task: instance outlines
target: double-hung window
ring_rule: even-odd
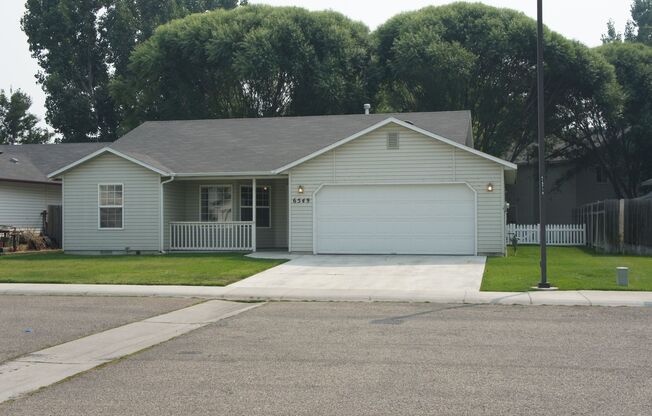
[[[99,205],[99,229],[123,229],[124,211],[123,184],[100,184],[98,189]]]
[[[270,186],[256,186],[256,224],[257,228],[270,228],[271,226]],[[253,216],[252,211],[253,201],[252,186],[248,185],[242,185],[240,193],[240,217],[241,221],[253,221]]]
[[[225,222],[232,221],[232,187],[229,185],[208,185],[200,187],[200,215],[201,221],[218,222]]]

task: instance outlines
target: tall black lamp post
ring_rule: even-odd
[[[545,146],[544,142],[545,136],[544,113],[544,67],[543,18],[543,0],[537,0],[537,71],[538,125],[538,159],[539,181],[539,204],[540,226],[540,265],[541,279],[538,284],[538,288],[543,289],[549,289],[551,286],[547,279],[547,254],[545,202],[544,198],[545,194]]]

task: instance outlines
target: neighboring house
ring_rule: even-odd
[[[63,181],[64,250],[77,253],[110,253],[194,250],[198,251],[280,249],[295,252],[366,254],[504,254],[505,182],[515,180],[516,165],[473,149],[470,112],[447,112],[146,122],[112,144],[49,174]]]
[[[641,183],[641,188],[644,193],[643,195],[638,198],[641,199],[652,199],[652,178]]]
[[[41,213],[46,210],[48,205],[61,205],[61,182],[47,177],[49,173],[103,147],[106,143],[76,143],[74,144],[37,144],[15,145],[0,145],[0,226],[8,226],[26,230],[40,231],[42,227],[42,218]]]
[[[617,198],[609,178],[600,167],[585,168],[577,171],[573,162],[569,161],[556,161],[547,163],[546,170],[546,218],[548,224],[570,224],[574,223],[573,214],[573,209],[585,204],[601,200]],[[539,223],[538,186],[538,165],[534,163],[518,163],[519,174],[515,184],[507,185],[507,200],[509,204],[508,217],[508,223],[527,224],[535,224]]]

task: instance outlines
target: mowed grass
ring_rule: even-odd
[[[548,247],[548,281],[561,290],[629,290],[652,291],[652,257],[609,255],[596,254],[586,249],[575,247]],[[539,282],[539,246],[519,246],[516,255],[510,247],[508,257],[492,257],[488,259],[481,287],[482,291],[526,291]],[[616,268],[620,266],[629,267],[629,286],[625,287],[616,285]]]
[[[212,254],[184,254],[112,256],[89,256],[69,255],[61,253],[48,253],[46,254],[27,254],[0,256],[0,283],[55,283],[78,284],[131,284],[154,285],[196,285],[225,286],[282,263],[285,260],[276,260],[254,259],[238,253]]]

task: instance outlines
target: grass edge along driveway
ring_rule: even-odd
[[[621,290],[652,291],[652,257],[597,254],[582,247],[548,247],[548,281],[561,290]],[[517,292],[526,291],[539,282],[539,246],[519,246],[515,256],[512,247],[508,248],[508,257],[488,257],[481,287],[481,291],[494,291]],[[629,287],[618,286],[616,282],[616,268],[619,266],[629,267]]]
[[[274,260],[250,258],[241,253],[233,253],[142,255],[90,256],[59,253],[43,253],[0,256],[0,283],[54,283],[77,284],[127,284],[150,285],[190,285],[225,286],[285,262],[285,260]]]

